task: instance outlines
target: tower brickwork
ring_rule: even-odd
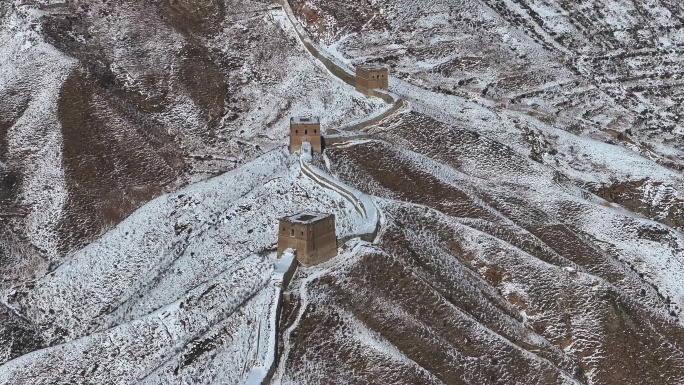
[[[367,65],[365,66],[358,66],[355,68],[356,76],[355,84],[358,91],[365,92],[372,89],[381,89],[388,90],[388,81],[389,77],[388,68],[379,66]]]
[[[280,257],[286,249],[291,248],[296,250],[296,256],[298,261],[303,265],[308,266],[317,264],[328,260],[337,255],[337,241],[335,227],[335,219],[334,215],[314,212],[305,212],[298,214],[281,218],[279,222],[278,241],[277,255]]]
[[[301,146],[303,142],[309,142],[314,153],[322,153],[323,145],[322,134],[320,128],[320,119],[317,117],[292,117],[290,120],[290,143],[289,147],[290,153],[301,151]]]

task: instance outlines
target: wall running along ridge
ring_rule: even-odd
[[[356,209],[366,221],[366,225],[357,233],[345,238],[348,239],[358,237],[367,242],[373,242],[379,230],[380,224],[380,218],[378,210],[368,195],[340,181],[323,171],[312,165],[310,151],[306,151],[309,147],[308,143],[305,143],[300,154],[300,162],[302,173],[321,186],[335,191],[353,204]],[[345,242],[341,238],[340,242]]]
[[[391,77],[388,79],[390,91],[386,91],[377,89],[367,90],[366,94],[380,98],[389,103],[395,104],[386,111],[372,121],[365,120],[359,123],[339,129],[333,129],[329,131],[354,130],[360,130],[374,124],[391,115],[401,107],[396,104],[407,105],[410,109],[426,115],[438,121],[449,123],[454,122],[454,118],[446,111],[440,111],[431,106],[426,105],[418,99],[410,96],[418,87],[397,78]],[[356,87],[356,78],[355,73],[339,60],[318,47],[306,35],[296,18],[287,0],[273,0],[281,5],[296,33],[299,39],[312,56],[319,60],[332,74],[351,86]]]
[[[271,296],[272,300],[269,306],[269,316],[265,323],[260,323],[259,328],[258,349],[262,362],[251,370],[245,383],[247,385],[267,385],[271,380],[277,367],[279,325],[280,315],[282,307],[283,293],[287,288],[297,268],[297,260],[292,250],[286,250],[281,257],[276,259],[268,290],[272,291]]]
[[[331,55],[320,49],[306,36],[306,32],[300,31],[301,27],[298,22],[287,0],[273,0],[277,3],[281,5],[296,33],[299,39],[311,55],[321,62],[333,75],[353,87],[356,87],[356,77],[355,72],[348,68],[342,63]],[[397,96],[385,91],[375,89],[371,89],[366,92],[367,95],[377,97],[388,103],[397,103],[399,99]]]

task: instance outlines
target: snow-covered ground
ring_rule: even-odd
[[[333,191],[319,186],[301,175],[298,155],[290,155],[280,148],[224,175],[160,197],[146,205],[102,237],[76,254],[57,269],[38,281],[9,292],[9,304],[39,326],[50,343],[59,345],[5,364],[2,371],[9,378],[53,378],[58,371],[66,370],[65,381],[76,381],[82,369],[97,364],[102,380],[106,382],[116,378],[124,384],[160,367],[152,377],[161,378],[168,361],[177,362],[179,349],[197,344],[217,327],[227,328],[247,316],[259,319],[266,314],[272,293],[264,288],[274,267],[270,251],[274,248],[278,218],[304,210],[318,210],[335,213],[338,237],[364,232],[366,221],[351,203]],[[111,338],[111,349],[130,347],[131,354],[152,355],[149,360],[125,363],[133,357],[119,354],[104,363],[99,354],[84,354]],[[53,356],[66,354],[85,357],[63,366],[27,364],[40,356],[40,362]],[[244,361],[256,353],[246,348],[256,343],[253,336],[242,335],[243,340],[219,349],[235,349]],[[242,333],[255,333],[256,323]],[[160,335],[165,326],[169,334]]]
[[[348,383],[677,384],[684,382],[684,284],[682,130],[678,115],[682,9],[670,2],[594,1],[591,6],[566,2],[443,0],[429,2],[354,0],[348,2],[292,1],[302,31],[329,51],[322,54],[348,67],[366,61],[391,66],[391,91],[408,101],[403,109],[317,159],[285,152],[288,116],[320,114],[325,128],[337,128],[382,114],[387,104],[364,96],[335,77],[301,45],[286,13],[268,3],[232,2],[233,9],[191,8],[182,0],[148,14],[134,5],[117,10],[107,3],[74,2],[82,25],[46,23],[59,51],[42,40],[40,12],[28,7],[0,7],[0,93],[8,102],[0,106],[0,132],[9,120],[7,152],[0,161],[22,172],[20,201],[30,207],[26,222],[28,244],[41,248],[29,262],[39,264],[1,294],[3,305],[45,346],[0,365],[0,383],[243,383],[251,376],[262,376],[273,357],[279,288],[273,285],[277,218],[307,209],[335,213],[339,239],[378,232],[372,243],[352,238],[330,262],[297,270],[282,308],[282,351],[273,384]],[[55,233],[73,195],[66,147],[58,111],[70,73],[109,91],[89,91],[99,109],[112,93],[124,105],[146,106],[135,113],[172,134],[186,165],[172,186],[192,184],[152,199],[74,254],[60,254]],[[132,123],[115,114],[102,127],[125,127]],[[105,60],[113,78],[90,76]],[[62,30],[81,45],[64,44]],[[110,116],[112,110],[96,109],[98,116]],[[206,22],[195,24],[194,11]],[[41,63],[35,71],[26,59]]]
[[[6,143],[6,153],[0,154],[3,161],[24,172],[17,190],[21,191],[21,204],[33,208],[25,220],[25,233],[30,243],[44,252],[48,260],[57,259],[58,226],[61,212],[68,198],[61,154],[62,139],[60,125],[56,115],[60,88],[64,80],[77,65],[77,61],[46,43],[40,32],[39,22],[42,12],[28,8],[21,8],[15,12],[8,12],[0,27],[0,96],[3,101],[0,111],[1,120],[14,122],[2,139]],[[11,4],[16,7],[19,1],[15,1]]]

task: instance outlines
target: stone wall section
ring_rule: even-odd
[[[274,263],[274,270],[271,277],[270,284],[265,290],[272,291],[272,299],[268,311],[269,317],[259,325],[259,331],[260,337],[258,341],[258,345],[259,352],[263,352],[262,361],[251,370],[245,382],[246,385],[264,385],[269,384],[277,368],[278,358],[278,347],[280,315],[282,309],[283,293],[287,288],[297,268],[297,259],[292,251],[288,250],[279,258]]]
[[[360,66],[355,68],[356,79],[355,80],[355,86],[358,91],[363,92],[368,90],[381,89],[388,89],[389,85],[388,86],[389,76],[388,69],[384,67],[368,67]]]

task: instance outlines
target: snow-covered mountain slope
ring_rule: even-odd
[[[682,170],[684,125],[678,109],[681,101],[682,31],[681,4],[671,1],[592,1],[583,3],[560,1],[515,0],[511,1],[482,0],[396,1],[357,0],[346,2],[293,0],[293,7],[318,40],[343,59],[354,63],[373,62],[388,64],[396,76],[441,94],[461,97],[451,99],[450,106],[452,113],[461,110],[460,98],[484,103],[494,111],[519,110],[548,122],[559,128],[622,145],[675,169]],[[483,124],[472,117],[460,116],[471,124]],[[500,127],[489,124],[493,132]]]
[[[4,279],[10,286],[18,280],[34,279],[56,268],[69,255],[117,224],[142,204],[165,192],[228,171],[286,142],[288,116],[309,113],[322,116],[325,127],[354,119],[385,107],[381,100],[364,97],[331,75],[301,47],[280,9],[272,4],[259,2],[205,2],[200,7],[184,1],[155,1],[146,6],[136,1],[97,2],[85,1],[25,1],[3,2],[0,34],[0,168],[2,221],[0,222]]]
[[[684,290],[680,282],[684,272],[684,189],[682,139],[677,107],[681,51],[676,43],[681,7],[667,2],[633,3],[597,2],[582,7],[565,2],[514,1],[354,2],[293,1],[293,7],[314,36],[341,60],[351,64],[369,62],[389,64],[395,76],[389,87],[412,103],[412,111],[386,120],[368,132],[378,140],[326,151],[333,175],[369,194],[380,197],[386,221],[381,242],[348,268],[326,271],[311,281],[304,275],[294,282],[295,303],[286,320],[297,345],[282,362],[278,379],[281,383],[321,383],[343,375],[355,382],[416,383],[506,383],[677,384],[684,381],[681,310]],[[600,40],[583,36],[608,15],[615,17],[604,32],[616,35],[615,56],[606,51]],[[624,61],[625,57],[641,58],[641,75],[632,77],[637,61]],[[636,43],[621,31],[628,31],[642,43]],[[587,66],[601,60],[615,64]],[[665,50],[660,42],[675,39]]]
[[[381,243],[350,270],[330,272],[309,285],[321,293],[303,318],[326,317],[329,312],[336,321],[321,328],[316,320],[298,325],[299,332],[314,335],[307,344],[334,339],[350,352],[365,352],[346,362],[356,368],[370,368],[382,353],[368,348],[364,339],[346,340],[357,317],[375,338],[397,347],[407,358],[385,370],[387,382],[400,366],[418,376],[424,368],[438,378],[426,382],[458,383],[459,378],[467,383],[496,383],[488,377],[506,379],[505,383],[560,383],[566,373],[580,383],[644,383],[657,373],[662,383],[680,383],[684,376],[681,324],[684,237],[681,232],[609,203],[571,184],[568,178],[514,150],[471,131],[451,127],[410,112],[375,130],[378,141],[327,151],[333,173],[362,191],[384,198],[381,207],[387,219]],[[298,350],[288,358],[286,382],[302,383],[312,372],[298,369],[300,360],[315,362],[323,379],[348,369],[325,361],[327,349],[336,350],[338,345]],[[494,334],[523,351],[504,353],[483,335]],[[623,164],[650,162],[618,147],[612,151],[622,155]],[[671,178],[670,183],[679,183],[678,176],[652,163],[653,177]],[[549,371],[513,369],[528,366],[528,351],[537,355],[533,365],[543,365]],[[458,357],[472,351],[487,363],[482,366]],[[468,326],[473,319],[487,328],[477,333]],[[358,380],[372,378],[377,372],[360,370]],[[429,136],[416,133],[415,126],[430,127]]]
[[[336,193],[322,188],[301,175],[298,159],[281,148],[270,152],[226,174],[158,198],[145,205],[101,238],[77,253],[57,269],[41,279],[13,289],[8,295],[9,306],[39,328],[48,348],[6,363],[0,371],[6,380],[35,378],[50,384],[58,374],[66,384],[80,381],[84,369],[91,381],[102,383],[129,383],[154,373],[154,378],[162,378],[179,369],[192,373],[204,372],[207,362],[198,346],[220,338],[232,340],[215,346],[232,358],[213,358],[233,362],[220,364],[216,371],[229,370],[231,381],[246,375],[241,364],[253,358],[258,322],[250,323],[263,317],[270,299],[264,289],[272,271],[278,218],[307,209],[336,213],[339,237],[359,232],[366,224],[352,203]],[[59,365],[47,364],[61,356],[70,356],[67,361]],[[206,373],[202,383],[212,383],[213,374]]]
[[[319,114],[329,129],[384,111],[388,105],[360,94],[328,72],[302,47],[279,5],[256,1],[41,1],[0,3],[0,180],[0,265],[2,269],[0,320],[0,383],[202,383],[242,383],[264,355],[261,323],[269,319],[274,297],[270,289],[277,218],[306,208],[335,213],[341,243],[338,256],[315,267],[300,267],[283,298],[278,364],[272,384],[378,383],[393,384],[684,384],[684,175],[684,142],[679,113],[683,7],[672,0],[580,2],[526,0],[351,1],[291,0],[293,10],[310,36],[343,63],[382,63],[391,67],[390,89],[406,102],[399,111],[361,132],[344,132],[345,143],[329,145],[323,156],[297,158],[284,149],[290,114]],[[349,237],[372,229],[381,223],[372,242]]]

